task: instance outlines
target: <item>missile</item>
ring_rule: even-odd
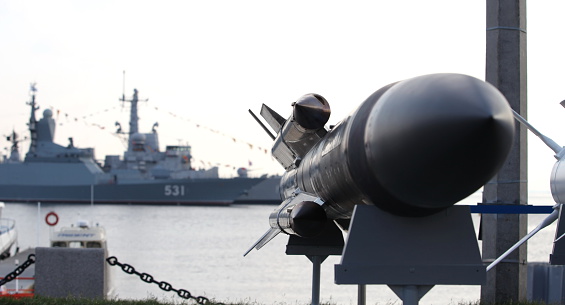
[[[378,90],[370,96],[352,113],[329,130],[324,127],[329,118],[330,110],[328,102],[318,94],[308,94],[292,104],[293,112],[286,120],[264,104],[260,114],[277,134],[271,153],[285,169],[280,185],[282,203],[269,217],[270,228],[245,254],[254,248],[259,249],[281,232],[305,237],[314,236],[323,231],[326,220],[338,221],[350,218],[356,204],[373,205],[392,214],[409,217],[420,217],[434,214],[451,206],[473,193],[487,182],[502,166],[511,148],[515,127],[511,109],[503,95],[492,85],[472,77],[459,74],[430,74],[392,83]]]
[[[558,243],[565,235],[561,230],[562,220],[560,215],[562,208],[565,203],[565,147],[560,146],[557,142],[540,132],[523,117],[512,109],[515,119],[519,122],[535,135],[555,153],[554,156],[557,160],[553,167],[550,177],[550,187],[553,198],[556,204],[553,207],[553,211],[532,230],[496,259],[487,266],[486,270],[489,271],[509,255],[517,249],[540,231],[558,220],[557,230],[554,242],[553,252],[550,257],[550,263],[557,265],[563,264],[563,252],[565,249],[564,243]],[[565,108],[565,101],[561,101],[561,105]]]
[[[565,203],[565,167],[563,163],[565,160],[565,148],[556,143],[556,142],[539,131],[517,112],[513,111],[513,114],[516,120],[522,124],[535,135],[555,153],[554,156],[557,161],[553,167],[550,178],[550,186],[552,195],[556,204],[561,205]],[[565,101],[561,101],[561,105],[565,108]]]

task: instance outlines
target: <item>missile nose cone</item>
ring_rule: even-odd
[[[303,201],[295,206],[290,215],[291,229],[298,235],[302,237],[314,237],[324,230],[327,221],[327,217],[323,208],[315,202],[309,201]]]
[[[319,129],[323,127],[329,119],[331,112],[329,104],[321,95],[315,94],[308,94],[301,97],[298,101],[293,104],[294,108],[293,113],[294,118],[301,127],[308,129]]]
[[[384,209],[392,210],[410,207],[434,210],[448,207],[470,195],[487,182],[498,171],[505,161],[512,144],[514,132],[514,122],[510,107],[504,97],[496,88],[489,84],[469,76],[456,74],[436,74],[418,77],[397,83],[382,95],[371,111],[365,132],[366,154],[373,173],[383,187],[394,198],[403,203],[395,207],[389,206]]]

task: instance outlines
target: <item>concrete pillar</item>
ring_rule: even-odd
[[[487,0],[486,15],[486,81],[497,87],[505,96],[513,109],[527,119],[527,99],[526,40],[526,0]],[[482,203],[523,205],[527,204],[527,129],[516,123],[516,135],[511,152],[503,168],[484,188]],[[527,267],[527,249],[525,244],[487,273],[487,281],[481,290],[481,300],[490,303],[512,302],[526,299]],[[527,215],[489,214],[482,217],[483,247],[483,261],[488,263],[497,258],[527,233]]]
[[[96,298],[101,299],[105,298],[108,292],[108,281],[106,269],[105,254],[105,250],[100,248],[79,249],[77,248],[47,248],[38,247],[35,251],[36,256],[35,271],[35,294],[40,296],[55,297],[66,297],[70,296],[80,298]]]

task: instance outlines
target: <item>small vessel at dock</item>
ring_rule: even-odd
[[[17,233],[15,225],[15,220],[7,218],[0,218],[0,260],[7,258],[18,252],[17,243]],[[0,202],[0,216],[5,206],[4,202]]]
[[[91,249],[102,249],[104,258],[109,257],[109,252],[106,232],[105,228],[97,223],[93,225],[88,220],[79,220],[69,226],[64,226],[59,229],[54,229],[59,220],[58,215],[54,212],[49,212],[46,216],[45,221],[50,227],[50,247],[55,248],[89,249],[85,251],[91,251]],[[115,289],[112,285],[113,272],[108,264],[103,263],[104,273],[104,289],[106,297],[112,297]],[[81,255],[81,263],[85,260]]]
[[[50,232],[50,246],[53,247],[80,248],[100,248],[107,249],[106,231],[103,227],[97,224],[94,226],[90,226],[86,220],[79,220],[76,224],[69,227],[63,227],[59,230]]]
[[[28,249],[20,252],[17,243],[17,236],[16,223],[14,219],[4,218],[0,218],[0,280],[4,280],[4,276],[7,276],[17,268],[27,259],[29,255],[33,253],[33,249]],[[23,272],[13,280],[5,284],[0,286],[0,297],[10,296],[14,298],[29,297],[33,296],[34,273],[34,269],[31,265],[30,268],[23,270]],[[6,204],[0,201],[0,216]]]
[[[22,298],[23,297],[33,297],[34,293],[35,273],[35,265],[32,264],[25,268],[21,274],[14,279],[1,286],[0,287],[0,297]],[[0,261],[0,279],[3,279],[17,268],[22,266],[29,256],[35,254],[35,249],[31,248],[19,252],[10,257]]]

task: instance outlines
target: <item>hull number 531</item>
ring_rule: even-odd
[[[185,186],[183,185],[165,185],[164,188],[164,195],[167,196],[184,196],[185,194]]]

